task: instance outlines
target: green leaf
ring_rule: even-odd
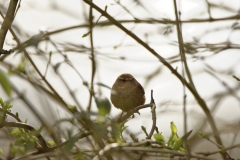
[[[85,158],[87,160],[88,160],[88,159],[84,157],[84,152],[78,152],[74,157],[75,160],[81,160]]]
[[[3,109],[10,112],[12,107],[13,107],[9,101],[5,101],[2,107],[3,107]]]
[[[35,136],[31,136],[28,141],[27,144],[28,146],[33,147],[35,146],[35,141],[36,143],[37,139]]]
[[[74,145],[77,140],[77,138],[71,138],[67,141],[69,142],[62,148],[67,152],[70,152],[72,149]]]
[[[82,37],[83,38],[87,37],[90,33],[90,32],[83,34]]]
[[[162,134],[154,134],[154,137],[157,142],[165,142],[164,137],[163,138]]]
[[[26,142],[26,140],[22,138],[20,138],[16,140],[14,144],[16,146],[21,146],[25,144]]]
[[[12,107],[13,107],[9,101],[3,101],[1,97],[0,100],[0,105],[3,109],[5,111],[9,111],[10,112]]]
[[[51,59],[52,55],[52,51],[50,51],[49,56]]]
[[[141,128],[145,133],[146,131],[146,127],[145,126],[141,126]]]
[[[15,147],[11,144],[10,149],[10,155],[13,156],[15,155],[17,151],[16,151]]]
[[[105,116],[110,113],[111,109],[111,104],[109,100],[104,96],[95,96],[95,101],[98,109],[98,113],[103,116]]]
[[[53,141],[48,141],[48,143],[47,141],[48,145],[52,147],[55,146],[55,142]]]
[[[60,63],[56,63],[53,68],[54,68],[54,71],[57,72],[59,68],[62,63],[63,62],[58,62]]]
[[[28,148],[28,146],[27,145],[23,145],[19,147],[18,148],[18,152],[23,155],[27,152]]]
[[[177,134],[172,135],[174,134],[172,134],[169,139],[167,145],[168,143],[169,148],[170,147],[174,144],[175,144],[175,142],[179,140],[179,139],[177,135]]]
[[[122,141],[121,136],[121,126],[119,125],[114,125],[110,126],[112,127],[112,136],[115,140],[115,142],[120,143]]]
[[[209,136],[207,132],[198,131],[198,135],[203,138],[209,139]]]
[[[238,81],[240,81],[240,78],[236,77],[238,76],[232,75],[233,79],[234,78]]]
[[[188,132],[183,136],[177,140],[173,146],[174,151],[175,150],[179,150],[180,148],[190,135],[192,132],[192,130]]]
[[[0,97],[0,104],[3,105],[4,103],[3,99]]]
[[[11,131],[11,135],[15,135],[16,136],[20,134],[21,134],[21,133],[19,129],[14,129]]]
[[[92,130],[94,134],[93,136],[98,140],[106,136],[108,132],[107,127],[106,129],[105,124],[99,124],[95,123],[90,125],[92,125]]]
[[[179,150],[179,149],[182,145],[183,144],[183,140],[180,138],[173,146],[173,150]]]
[[[173,134],[177,134],[177,127],[176,126],[172,121],[170,126],[172,133]]]
[[[0,71],[0,83],[3,89],[8,96],[10,96],[12,91],[12,88],[10,83],[5,73],[1,70]]]
[[[123,126],[121,129],[121,133],[127,128],[129,127],[127,126]]]
[[[15,69],[16,71],[25,73],[26,72],[27,62],[25,56],[22,56],[21,59],[20,63],[17,65]]]
[[[167,143],[169,147],[171,146],[178,140],[177,129],[176,125],[172,122],[171,121],[170,126],[172,133],[170,137],[169,138],[168,143]]]
[[[76,113],[77,111],[77,110],[76,106],[72,105],[68,105],[68,109],[73,113]]]
[[[130,133],[130,136],[134,142],[138,142],[138,138],[132,133]]]
[[[0,154],[2,154],[2,149],[0,147]]]

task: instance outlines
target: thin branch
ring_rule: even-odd
[[[93,97],[95,93],[94,92],[94,83],[93,85],[96,70],[96,66],[95,55],[94,51],[93,36],[93,16],[92,11],[93,13],[92,6],[90,6],[89,11],[89,34],[90,32],[89,36],[90,40],[91,52],[92,71],[91,75],[90,90],[89,100],[87,110],[89,112],[91,111],[92,101]]]
[[[118,20],[118,22],[122,24],[127,23],[132,23],[139,24],[137,23],[155,24],[176,24],[176,21],[168,19],[161,20],[153,19],[136,19],[132,20]],[[206,22],[204,23],[215,22],[229,20],[231,21],[232,20],[240,19],[240,15],[236,14],[238,15],[221,18],[205,19],[193,19],[180,21],[180,23],[201,23]],[[77,25],[69,27],[67,27],[50,32],[47,33],[48,36],[51,35],[66,31],[79,28],[85,28],[89,27],[89,24],[80,24],[82,25]],[[108,21],[97,22],[96,26],[107,26],[112,25],[112,23]]]
[[[0,30],[0,50],[2,50],[4,43],[6,35],[8,31],[11,27],[11,25],[14,19],[15,12],[18,2],[18,0],[11,0],[9,4],[9,6],[5,17]]]
[[[201,154],[207,156],[219,153],[226,152],[228,150],[239,147],[240,145],[240,143],[227,147],[223,148],[222,149],[211,152],[204,153],[202,152],[198,152],[198,154]]]
[[[61,74],[60,75],[58,71],[57,73],[57,69],[54,69],[55,73],[58,74],[59,77],[62,81],[68,90],[70,94],[73,98],[77,105],[80,110],[80,111],[84,112],[84,110],[82,106],[76,97],[76,96],[73,91],[72,92],[69,86],[66,82]],[[59,49],[55,43],[50,39],[52,38],[49,38],[49,41],[54,47],[57,51],[57,52],[61,54],[65,60],[65,61],[69,66],[73,68],[82,80],[84,84],[85,81],[79,72],[69,60],[66,55],[65,56],[61,50],[59,50]],[[53,69],[54,67],[54,66],[50,63],[52,66]],[[88,86],[87,89],[89,90]]]
[[[44,76],[46,78],[49,66],[51,62],[52,54],[53,53],[49,53],[49,57],[45,71]]]
[[[192,85],[192,88],[195,89],[196,89],[194,85],[194,82],[193,82],[191,74],[186,60],[185,52],[184,47],[184,43],[181,30],[181,22],[179,20],[178,16],[178,12],[177,7],[176,0],[174,0],[175,15],[176,19],[176,25],[178,38],[179,48],[180,53],[182,61],[183,61],[184,65],[187,75],[190,85]]]
[[[147,139],[151,139],[152,136],[155,130],[156,126],[156,118],[157,120],[156,115],[156,107],[155,102],[153,98],[153,90],[151,90],[151,102],[152,106],[151,107],[152,117],[152,121],[153,121],[151,130],[149,134],[148,135]]]
[[[220,82],[218,83],[220,83],[229,91],[227,92],[233,96],[231,97],[235,97],[238,101],[239,102],[240,102],[240,98],[237,93],[237,92],[233,90],[235,89],[233,89],[229,86],[228,85],[228,84],[219,78],[212,72],[208,70],[205,69],[205,72],[212,76],[214,78]]]
[[[211,3],[208,2],[208,0],[205,0],[207,5],[207,11],[210,19],[212,19],[211,12]]]
[[[126,120],[135,113],[138,113],[139,110],[145,108],[152,107],[152,104],[143,104],[145,105],[141,105],[128,112],[126,112],[128,113],[118,119],[117,122],[118,123],[120,123]]]
[[[182,34],[182,29],[181,22],[179,22],[181,17],[180,16],[180,12],[179,10],[179,15],[178,17],[178,12],[176,0],[174,0],[174,8],[176,21],[176,25],[178,38],[179,50],[181,58],[182,68],[182,76],[185,80],[185,71],[186,69],[187,76],[189,80],[190,85],[192,85],[192,88],[196,90],[196,89],[193,82],[189,69],[186,58],[185,54],[184,43],[183,37]],[[187,98],[185,86],[183,83],[183,108],[184,126],[184,134],[188,133],[187,132],[187,120],[186,103],[186,96]],[[186,140],[185,144],[187,153],[189,153],[189,147]]]

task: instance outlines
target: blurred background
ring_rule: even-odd
[[[206,116],[192,94],[181,82],[178,78],[151,53],[136,41],[94,9],[90,14],[89,6],[84,1],[78,0],[25,0],[20,2],[12,26],[14,32],[20,41],[20,45],[16,42],[16,38],[9,32],[6,37],[3,49],[7,50],[12,49],[13,53],[6,55],[1,55],[0,67],[8,76],[14,90],[10,97],[1,88],[0,97],[5,100],[10,100],[13,105],[12,112],[18,112],[21,119],[27,119],[29,124],[39,128],[43,121],[51,126],[63,119],[72,116],[63,104],[74,106],[80,111],[90,109],[93,113],[98,111],[94,100],[90,93],[91,88],[95,95],[110,98],[110,88],[121,73],[130,73],[141,83],[145,90],[146,98],[146,103],[150,103],[152,89],[156,106],[158,131],[167,139],[170,133],[170,122],[174,122],[178,129],[179,136],[184,135],[184,91],[186,95],[187,131],[194,130],[189,139],[192,152],[209,152],[217,150],[216,145],[197,135],[198,131],[203,131],[209,133],[209,138],[214,141]],[[240,143],[239,130],[240,116],[240,82],[231,75],[240,76],[240,27],[239,23],[240,13],[240,1],[236,0],[229,1],[225,0],[178,0],[177,5],[180,16],[182,33],[186,58],[193,81],[197,91],[207,105],[214,119],[224,146],[228,147]],[[167,0],[102,0],[93,2],[109,14],[153,49],[161,56],[180,74],[186,78],[186,72],[183,73],[182,63],[179,51],[178,34],[175,23],[175,13],[173,1]],[[123,134],[129,139],[129,133],[134,133],[140,140],[146,138],[140,127],[145,126],[149,131],[152,126],[151,110],[147,108],[140,110],[140,115],[135,114],[135,118],[127,121],[128,131]],[[9,4],[9,0],[0,1],[0,12],[5,16]],[[240,148],[234,148],[227,153],[234,159],[240,158]],[[2,132],[1,148],[7,150],[10,142],[6,139],[6,135]],[[122,111],[112,107],[109,117],[115,119]],[[62,130],[72,127],[66,124],[62,126]],[[27,105],[26,101],[21,98],[22,94],[31,105]],[[28,52],[29,58],[24,54],[23,49]],[[218,158],[221,156],[215,154],[210,157]],[[92,13],[93,25],[89,20]],[[47,93],[52,92],[54,97]]]

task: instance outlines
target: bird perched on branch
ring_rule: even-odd
[[[110,97],[112,102],[115,107],[120,109],[125,112],[127,112],[135,108],[140,105],[143,105],[145,102],[145,92],[143,88],[139,82],[130,74],[124,73],[126,74],[121,74],[116,80],[112,87],[111,94],[111,96]]]

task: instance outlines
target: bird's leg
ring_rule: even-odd
[[[123,110],[119,117],[117,121],[119,121],[123,115]]]

